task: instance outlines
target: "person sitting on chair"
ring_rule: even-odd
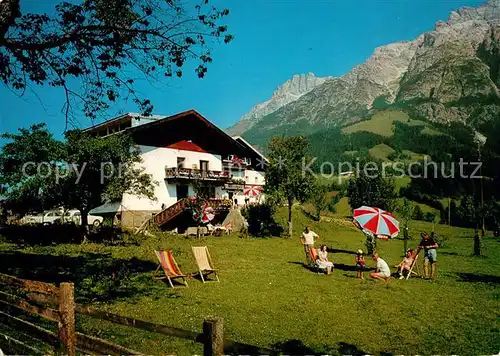
[[[405,256],[401,262],[397,265],[395,266],[397,269],[398,274],[399,272],[399,279],[403,279],[404,278],[403,274],[405,270],[409,273],[412,264],[414,259],[413,250],[409,249],[408,249]]]
[[[324,244],[320,249],[317,256],[316,263],[317,267],[321,269],[326,269],[327,274],[330,274],[332,269],[333,269],[333,263],[328,260],[327,253],[327,248]]]
[[[377,262],[376,263],[376,271],[371,273],[370,274],[369,276],[374,279],[378,279],[387,280],[391,275],[390,269],[387,263],[381,258],[380,258],[378,253],[374,252],[372,255],[372,259]]]
[[[209,223],[206,225],[209,235],[213,235],[214,234],[216,229],[215,226],[210,223]]]

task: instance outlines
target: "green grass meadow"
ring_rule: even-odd
[[[138,245],[111,246],[92,243],[81,245],[63,244],[55,246],[20,246],[5,242],[1,244],[3,260],[12,262],[2,267],[2,272],[18,275],[28,274],[49,280],[49,270],[80,261],[57,278],[75,281],[77,297],[92,291],[97,301],[85,300],[93,307],[136,318],[199,332],[205,318],[215,315],[223,318],[225,336],[235,341],[271,348],[280,345],[295,345],[295,352],[330,354],[364,354],[425,355],[448,354],[473,355],[498,353],[500,347],[500,240],[489,236],[484,239],[484,257],[473,257],[472,231],[441,225],[436,226],[437,237],[445,243],[438,251],[438,278],[434,281],[415,278],[409,280],[375,281],[355,279],[353,251],[364,247],[364,236],[340,215],[325,217],[319,222],[312,221],[297,207],[294,212],[294,238],[241,238],[235,235],[218,238],[210,237],[199,239],[163,234],[140,238]],[[183,355],[202,354],[202,345],[78,316],[78,329],[148,354],[161,355]],[[172,250],[183,273],[196,272],[190,246],[207,245],[220,275],[220,283],[204,283],[189,278],[189,287],[169,288],[167,284],[153,279],[151,275],[157,262],[152,250],[160,248]],[[338,251],[328,254],[336,267],[331,275],[317,274],[304,267],[304,254],[298,238],[304,225],[309,225],[321,236],[318,242]],[[117,262],[134,271],[119,281],[117,297],[100,299],[99,281],[84,277],[99,260],[108,263]],[[378,248],[382,257],[392,266],[400,261],[403,248],[403,240],[396,239],[389,241],[378,241]],[[433,225],[423,222],[411,222],[410,234],[416,237],[408,242],[411,248],[417,245],[419,231],[430,231]],[[15,262],[21,259],[34,261],[28,267]],[[51,266],[36,265],[52,259],[59,262]],[[284,207],[278,214],[279,223],[284,223]],[[368,267],[374,267],[374,263],[367,258]],[[143,270],[133,270],[138,265],[144,266]]]
[[[346,127],[342,129],[342,133],[353,133],[363,131],[371,132],[379,135],[389,137],[394,134],[394,129],[393,124],[397,121],[413,126],[425,126],[425,133],[436,133],[438,132],[430,128],[426,129],[428,124],[420,120],[411,119],[406,112],[396,110],[388,110],[384,111],[378,112],[368,120],[362,121]]]

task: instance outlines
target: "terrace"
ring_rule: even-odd
[[[202,170],[196,169],[183,168],[171,167],[165,167],[165,178],[169,180],[207,180],[219,182],[223,183],[227,182],[230,178],[228,173],[223,171]]]

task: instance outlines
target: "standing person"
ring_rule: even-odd
[[[360,248],[357,252],[356,258],[355,259],[357,274],[356,278],[364,279],[363,272],[365,265],[364,253],[363,252]]]
[[[326,269],[327,274],[330,274],[334,266],[333,263],[328,260],[327,253],[327,248],[324,244],[320,249],[316,263],[317,267],[322,269]]]
[[[376,238],[375,234],[370,231],[366,229],[362,229],[362,232],[366,235],[366,239],[365,244],[367,248],[368,254],[373,254],[376,248]]]
[[[424,249],[424,278],[430,278],[435,279],[437,269],[436,265],[437,259],[437,251],[438,245],[432,237],[425,233],[421,233],[422,239],[418,247],[417,253],[422,249]],[[431,264],[431,275],[429,276],[428,272],[428,267],[429,261]]]
[[[378,279],[387,280],[391,275],[390,269],[387,263],[381,258],[377,252],[372,253],[372,259],[377,262],[376,263],[376,271],[371,273],[370,272],[370,277],[374,279]]]
[[[315,261],[311,261],[310,256],[310,248],[313,248],[315,241],[320,237],[315,232],[311,231],[309,226],[306,226],[304,232],[303,232],[301,237],[301,241],[304,246],[304,251],[306,256],[306,260],[309,265]]]

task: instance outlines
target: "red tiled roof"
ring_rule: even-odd
[[[167,146],[167,148],[168,148],[181,150],[206,153],[206,151],[195,143],[188,141],[184,140]]]

